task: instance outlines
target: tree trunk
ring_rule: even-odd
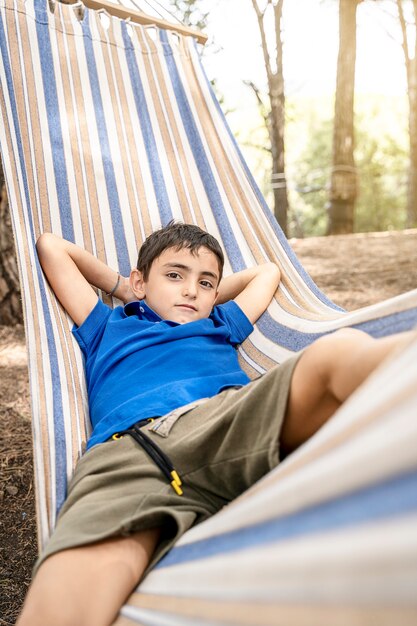
[[[410,154],[408,177],[407,202],[407,213],[406,224],[408,228],[413,228],[417,227],[417,90],[415,85],[413,89],[408,88],[409,110],[409,132]],[[417,76],[414,76],[414,83],[416,86],[417,80]],[[413,66],[417,68],[417,63],[413,60]]]
[[[354,224],[354,211],[357,194],[357,178],[354,160],[354,94],[356,51],[356,17],[357,5],[363,0],[339,0],[339,51],[338,55],[333,144],[333,161],[329,202],[329,211],[328,234],[335,234],[352,233]]]
[[[403,46],[407,72],[407,87],[409,107],[409,132],[410,156],[408,178],[407,203],[407,219],[406,223],[408,228],[417,227],[417,60],[416,56],[417,52],[417,38],[414,41],[414,53],[410,55],[406,39]],[[414,34],[416,37],[417,31],[417,1],[413,0],[414,26]],[[406,37],[406,31],[403,23],[403,37]],[[400,17],[404,18],[402,11],[400,11]]]
[[[417,57],[417,40],[416,36],[417,32],[417,0],[413,0],[414,26],[414,52],[411,54],[407,34],[407,21],[404,12],[403,4],[402,0],[397,0],[398,15],[403,38],[402,45],[406,70],[409,111],[409,142],[410,148],[409,159],[406,222],[408,227],[417,227]]]
[[[0,324],[11,325],[21,322],[23,318],[21,304],[19,279],[15,249],[6,190],[1,163],[0,164]]]
[[[262,10],[256,0],[252,0],[252,4],[257,16],[268,83],[268,92],[270,105],[268,115],[263,115],[268,131],[271,146],[272,162],[271,183],[274,195],[274,214],[283,231],[287,236],[287,216],[289,207],[285,172],[285,143],[284,139],[285,123],[285,96],[283,70],[283,48],[281,31],[282,13],[284,0],[278,0],[273,6],[275,30],[275,69],[273,69],[268,48],[264,20],[266,10],[273,4],[268,1]],[[257,97],[263,109],[263,104]],[[259,92],[255,87],[255,92]]]
[[[281,10],[276,22],[276,50],[277,68],[276,73],[271,76],[269,85],[271,109],[270,114],[270,128],[269,126],[272,157],[272,173],[271,177],[274,196],[274,214],[284,233],[288,234],[287,216],[289,207],[285,172],[285,142],[284,138],[285,126],[285,99],[283,69],[283,50],[281,34],[281,26],[282,4],[281,5]]]

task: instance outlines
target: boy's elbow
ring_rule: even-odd
[[[272,262],[269,262],[264,265],[265,269],[265,272],[269,274],[267,275],[270,276],[272,281],[276,282],[277,287],[281,279],[281,272],[280,268],[276,263]]]
[[[49,232],[45,232],[39,236],[36,242],[36,247],[39,258],[43,255],[47,255],[52,252],[56,252],[57,251],[65,248],[66,242],[60,237],[54,234]]]
[[[62,247],[61,243],[62,239],[53,234],[48,232],[40,235],[36,242],[36,248],[38,257],[42,267],[45,271],[46,266],[52,262],[55,262],[57,258],[61,255],[61,251]]]
[[[36,248],[38,252],[38,253],[50,246],[54,237],[55,236],[51,233],[45,232],[39,236],[36,242]]]

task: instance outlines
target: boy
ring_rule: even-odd
[[[280,282],[280,269],[271,262],[222,279],[223,255],[217,240],[196,226],[172,223],[149,236],[140,250],[137,267],[127,280],[80,248],[51,234],[41,235],[37,245],[40,261],[54,292],[75,323],[74,334],[84,353],[93,433],[86,453],[78,464],[54,533],[39,562],[18,625],[43,626],[104,626],[112,623],[117,613],[146,570],[156,562],[189,527],[208,518],[278,464],[280,458],[308,440],[389,353],[407,339],[405,335],[375,340],[358,331],[346,330],[321,338],[302,352],[251,383],[239,366],[235,348],[252,332],[253,325],[269,304]],[[103,305],[90,284],[118,298],[126,305],[112,310]]]

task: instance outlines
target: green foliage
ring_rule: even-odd
[[[203,31],[207,24],[207,20],[209,13],[209,7],[206,11],[204,8],[208,4],[203,0],[170,0],[170,5],[178,19],[185,25],[195,28]]]
[[[322,120],[311,129],[308,142],[299,158],[292,183],[291,204],[291,216],[290,223],[294,234],[308,236],[325,234],[327,225],[327,213],[326,208],[327,204],[328,188],[330,177],[330,166],[332,155],[332,120]]]
[[[355,159],[358,175],[358,195],[355,211],[355,232],[379,231],[404,228],[406,219],[406,184],[408,157],[406,128],[390,127],[388,113],[393,113],[389,106],[389,102],[383,99],[374,103],[370,99],[357,109],[355,128]],[[313,116],[304,146],[298,155],[293,171],[291,201],[292,210],[291,225],[293,234],[307,236],[325,234],[327,225],[327,205],[331,171],[333,122],[331,117],[319,120]],[[406,119],[406,115],[397,119]]]
[[[408,151],[401,145],[397,139],[383,132],[379,136],[371,135],[367,130],[364,118],[359,118],[356,131],[357,139],[357,148],[355,155],[359,173],[359,194],[355,214],[355,231],[360,232],[399,229],[406,228],[406,198]]]

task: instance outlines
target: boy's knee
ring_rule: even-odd
[[[333,374],[340,366],[345,366],[351,354],[359,347],[364,347],[370,342],[376,341],[371,336],[361,330],[350,328],[344,328],[338,330],[333,333],[322,336],[307,348],[310,353],[311,363],[326,386],[330,385]]]
[[[311,345],[316,346],[316,350],[323,353],[323,355],[337,359],[342,359],[346,357],[353,348],[365,346],[370,343],[375,341],[375,339],[365,332],[361,330],[352,328],[343,328],[321,337]]]
[[[319,342],[320,341],[341,342],[361,342],[366,341],[373,338],[369,334],[361,330],[354,328],[348,328],[342,328],[320,338]]]

